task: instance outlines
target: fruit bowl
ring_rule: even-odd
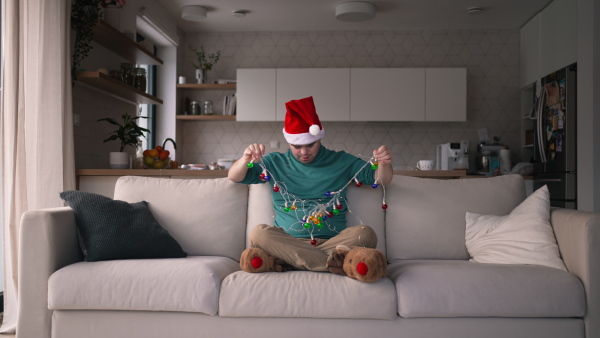
[[[170,165],[171,160],[170,156],[162,160],[158,157],[153,157],[147,156],[143,158],[144,167],[148,169],[162,169],[169,168],[169,163]]]

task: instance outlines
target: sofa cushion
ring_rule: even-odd
[[[524,181],[521,175],[507,175],[498,177],[448,180],[442,180],[419,178],[397,175],[386,188],[386,199],[388,206],[386,217],[386,244],[388,260],[415,259],[470,259],[465,244],[465,216],[466,212],[490,215],[507,215],[526,198]]]
[[[381,250],[385,255],[385,213],[382,207],[382,188],[374,189],[370,186],[363,185],[359,188],[352,184],[348,186],[347,197],[350,212],[346,215],[348,227],[364,224],[370,226],[375,232],[378,238],[377,249]],[[273,209],[273,205],[270,186],[266,184],[251,184],[249,188],[247,235],[249,234],[254,226],[261,224],[273,225],[275,214]],[[249,240],[247,237],[246,244],[249,248]]]
[[[585,293],[581,281],[569,272],[547,267],[527,265],[481,264],[466,261],[417,260],[413,261],[396,261],[388,266],[388,276],[394,281],[397,291],[399,316],[407,318],[424,317],[582,317],[586,310]]]
[[[239,269],[239,264],[231,259],[223,257],[192,257],[177,259],[131,260],[92,262],[80,262],[65,267],[57,271],[50,277],[48,285],[48,306],[50,310],[130,310],[196,312],[212,315],[218,313],[218,299],[222,280],[229,274]]]
[[[473,262],[484,263],[513,264],[534,264],[567,270],[560,256],[550,221],[550,196],[547,186],[543,186],[532,194],[507,216],[481,215],[467,212],[466,219],[466,245]]]
[[[238,260],[244,248],[248,193],[246,185],[233,183],[226,178],[212,179],[175,179],[127,176],[118,179],[115,189],[115,199],[133,202],[144,200],[148,201],[151,212],[165,229],[175,238],[189,255],[198,256],[204,255],[215,256],[223,256]]]
[[[267,317],[324,318],[373,319],[393,320],[397,317],[396,292],[393,284],[387,277],[373,283],[365,283],[346,277],[334,274],[308,271],[293,271],[282,273],[250,273],[239,271],[226,277],[222,285],[219,303],[219,315],[223,317]]]
[[[103,195],[73,190],[60,193],[60,197],[73,209],[75,217],[80,246],[86,261],[95,261],[121,259],[162,258],[181,258],[187,255],[176,241],[157,221],[149,210],[147,202],[143,201],[131,204],[123,201],[116,201]]]

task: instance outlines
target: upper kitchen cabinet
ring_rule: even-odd
[[[577,61],[577,5],[571,0],[555,0],[523,26],[520,31],[520,70],[521,74],[520,87],[524,88],[543,77],[559,69],[567,66]]]
[[[462,122],[466,121],[467,101],[467,75],[466,68],[427,68],[425,71],[425,121],[432,122]]]
[[[237,121],[275,121],[277,116],[276,111],[276,95],[277,91],[276,84],[277,69],[237,69]]]
[[[577,60],[577,3],[570,0],[554,0],[541,12],[540,25],[540,67],[541,77],[567,66],[578,61]]]
[[[425,121],[425,68],[353,68],[351,72],[351,113],[350,120],[355,121]]]
[[[314,68],[305,68],[303,69],[277,69],[276,74],[276,121],[283,121],[286,114],[285,103],[291,100],[301,99],[309,96],[313,97],[318,115],[321,121],[348,121],[350,118],[350,68],[328,68],[324,69]]]
[[[540,19],[541,15],[539,13],[523,26],[520,31],[520,87],[522,88],[531,84],[541,77],[540,73]]]

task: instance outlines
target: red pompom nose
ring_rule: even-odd
[[[263,263],[262,259],[259,257],[255,257],[251,260],[251,264],[253,268],[257,269],[261,267]]]
[[[358,273],[361,275],[365,276],[368,272],[368,265],[363,262],[359,262],[361,263],[358,263],[356,268]]]

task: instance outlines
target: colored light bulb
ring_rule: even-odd
[[[254,166],[255,165],[251,162],[250,161],[247,165],[248,168],[253,168]]]
[[[317,219],[320,221],[324,220],[323,219],[323,217],[318,217]]]
[[[327,216],[330,218],[334,216],[335,215],[331,212],[328,212]]]
[[[265,175],[264,178],[265,181],[269,181],[270,180],[270,176],[269,175]]]
[[[322,228],[323,226],[323,224],[322,223],[318,223],[315,225],[319,228]]]
[[[295,210],[298,208],[294,205],[293,204],[290,208],[292,209],[290,210]]]
[[[384,203],[383,205],[382,203],[382,209],[385,210],[388,208],[388,205]]]
[[[278,186],[274,186],[273,191],[275,192],[279,192],[279,190],[280,190]]]
[[[327,220],[328,218],[328,216],[324,215],[322,218],[322,220]]]
[[[338,204],[337,206],[336,204],[336,209],[340,210],[344,207],[340,204]]]
[[[317,241],[314,239],[312,239],[310,243],[312,244],[310,245],[316,246],[317,245]]]
[[[338,215],[339,214],[339,210],[337,209],[333,209],[333,213],[334,215]]]
[[[374,163],[371,167],[371,169],[376,170],[378,166],[375,164]]]
[[[326,197],[331,197],[331,192],[330,191],[326,191],[325,194]]]
[[[304,223],[304,227],[307,229],[310,228],[310,223]]]
[[[362,185],[363,184],[359,181],[356,181],[356,185],[357,187],[361,187]]]
[[[290,208],[289,207],[285,207],[284,210],[285,212],[289,212],[290,210]]]
[[[376,161],[373,162],[374,165],[378,165],[379,163]]]
[[[379,188],[378,187],[378,184],[374,183],[373,185],[372,183],[372,188],[375,189]]]

